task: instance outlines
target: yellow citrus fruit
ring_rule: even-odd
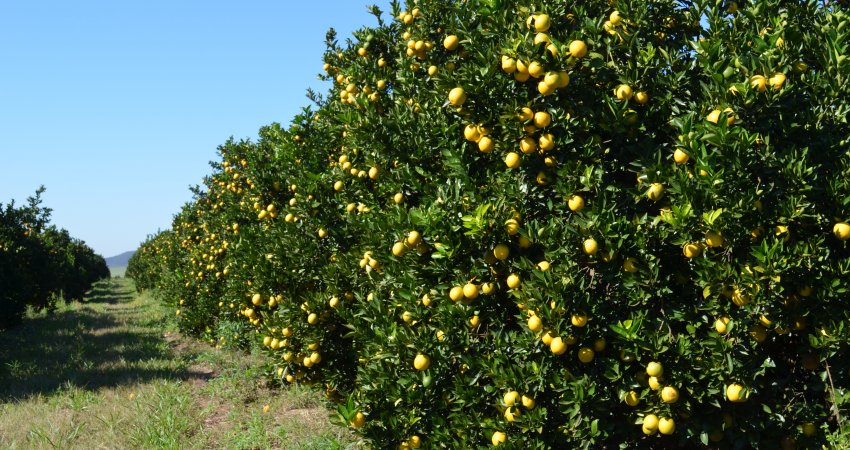
[[[661,391],[661,395],[662,401],[669,404],[678,402],[679,397],[679,392],[675,387],[671,386],[665,386]]]
[[[517,288],[520,284],[520,277],[516,274],[511,274],[507,277],[506,282],[508,288],[512,289]]]
[[[501,62],[502,70],[509,74],[517,71],[517,61],[513,58],[507,56],[503,56]]]
[[[528,65],[527,70],[529,75],[534,78],[539,78],[543,75],[545,71],[543,67],[538,61],[533,61]]]
[[[754,90],[760,92],[765,92],[767,85],[767,79],[762,75],[755,75],[750,78],[750,87]]]
[[[702,250],[702,245],[698,243],[686,243],[683,247],[683,255],[690,259],[697,257],[701,254]]]
[[[463,288],[463,293],[466,298],[470,299],[474,299],[478,297],[479,293],[479,287],[472,283],[467,283]]]
[[[643,420],[643,427],[645,428],[654,430],[658,428],[659,422],[658,417],[654,414],[647,414]]]
[[[541,261],[535,266],[541,271],[545,271],[549,270],[550,266],[550,264],[549,262],[544,260],[545,261]]]
[[[660,380],[659,378],[654,376],[650,376],[647,380],[648,384],[651,389],[656,391],[660,389],[661,387]]]
[[[423,371],[428,369],[430,365],[430,361],[429,357],[421,353],[416,355],[413,364],[414,368],[419,371]]]
[[[638,271],[638,263],[636,259],[632,257],[629,257],[624,260],[623,265],[623,270],[626,272],[630,273],[634,273]]]
[[[610,25],[616,26],[620,25],[622,21],[622,18],[619,12],[615,10],[611,13],[610,13],[608,21],[612,24]]]
[[[449,96],[449,101],[452,105],[457,106],[461,106],[466,100],[466,94],[463,88],[459,87],[455,87],[450,91]]]
[[[477,142],[481,138],[478,126],[474,124],[467,124],[464,130],[464,137],[469,141]]]
[[[551,344],[549,344],[551,352],[556,355],[561,355],[567,350],[567,346],[564,342],[561,337],[556,337],[552,339]]]
[[[595,355],[593,349],[586,347],[582,347],[578,352],[578,359],[583,363],[589,363],[593,360]]]
[[[705,241],[708,247],[720,247],[724,245],[725,241],[722,235],[718,232],[712,231],[708,231],[705,235]]]
[[[594,238],[589,238],[584,241],[583,245],[583,249],[585,253],[589,255],[593,255],[597,253],[598,249],[598,245]]]
[[[661,199],[664,195],[666,189],[663,184],[659,183],[652,183],[646,193],[647,198],[653,201],[657,201]]]
[[[630,86],[625,84],[621,84],[615,88],[614,92],[617,99],[623,101],[630,100],[633,95],[633,91]]]
[[[533,118],[534,124],[537,128],[544,128],[551,123],[551,116],[548,112],[544,111],[539,111],[535,113]]]
[[[502,444],[506,442],[507,438],[506,434],[505,433],[500,431],[497,431],[492,434],[491,441],[493,446],[497,446]]]
[[[643,105],[647,103],[649,99],[649,97],[647,93],[643,91],[639,91],[634,94],[634,99],[638,104]]]
[[[838,240],[845,241],[850,240],[850,225],[846,222],[839,222],[834,225],[833,229],[833,233]]]
[[[721,334],[726,334],[728,330],[728,325],[731,320],[728,316],[719,317],[715,322],[714,326],[716,331]]]
[[[459,44],[459,40],[458,36],[454,35],[449,35],[444,38],[443,44],[445,49],[449,51],[453,51],[457,48]]]
[[[509,247],[505,244],[499,244],[494,247],[493,254],[497,260],[505,260],[509,257],[510,253]]]
[[[531,154],[537,150],[537,142],[532,136],[527,136],[520,140],[520,149],[522,153],[527,154]]]
[[[726,391],[726,396],[729,401],[734,402],[742,402],[747,400],[747,394],[744,387],[741,384],[733,383],[728,385]]]
[[[629,406],[633,407],[637,406],[640,402],[640,398],[638,394],[634,391],[632,390],[625,394],[624,399],[625,403]]]
[[[452,301],[457,301],[463,298],[463,288],[459,286],[455,286],[451,288],[449,292],[449,296]]]
[[[581,40],[573,40],[569,45],[569,51],[570,55],[576,58],[580,58],[584,57],[587,53],[588,49],[586,43]]]
[[[521,402],[524,408],[529,409],[529,410],[534,408],[536,403],[534,399],[531,397],[524,395],[521,398]]]
[[[786,79],[786,75],[780,72],[776,72],[768,80],[768,82],[773,89],[776,90],[780,89],[784,83]]]
[[[585,202],[583,198],[579,195],[572,195],[568,200],[568,206],[570,210],[574,212],[578,212],[582,210],[585,206]]]
[[[647,375],[657,377],[663,376],[663,367],[661,363],[653,361],[647,364],[646,371]]]
[[[571,317],[571,324],[576,327],[582,327],[586,326],[588,321],[588,317],[584,314],[573,314]]]
[[[534,24],[535,30],[539,32],[543,32],[548,31],[551,25],[551,20],[549,14],[538,14],[534,20]]]
[[[674,151],[673,160],[678,164],[683,164],[687,163],[689,159],[689,155],[682,150],[678,148]]]
[[[520,155],[514,152],[509,152],[505,157],[504,161],[507,167],[511,169],[519,168],[520,163]]]
[[[479,150],[484,153],[488,153],[493,150],[494,146],[494,142],[489,136],[481,137],[478,143]]]
[[[505,393],[503,397],[504,404],[508,407],[513,407],[516,403],[520,396],[518,392],[516,391],[510,391],[506,393]]]
[[[661,434],[666,435],[670,435],[674,433],[675,429],[675,423],[674,419],[670,418],[660,418],[658,424],[658,430]]]
[[[363,426],[365,423],[365,415],[361,412],[357,412],[354,417],[350,422],[351,426],[355,428],[359,428]]]
[[[542,328],[542,320],[537,316],[536,315],[529,317],[529,318],[527,323],[530,330],[534,332],[540,331]]]

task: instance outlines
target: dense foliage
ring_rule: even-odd
[[[361,29],[343,46],[329,32],[323,79],[334,81],[328,96],[308,93],[313,103],[287,129],[276,124],[262,128],[258,142],[227,142],[194,201],[177,213],[171,230],[150,238],[135,255],[128,270],[140,288],[155,288],[175,306],[181,328],[219,342],[254,340],[268,349],[276,379],[321,384],[344,418],[379,448],[480,448],[497,444],[513,448],[813,448],[841,438],[850,397],[848,303],[850,194],[848,16],[842,3],[806,1],[599,1],[421,0],[394,6],[390,23],[373,7],[379,25]]]
[[[58,300],[80,300],[96,281],[111,275],[103,257],[97,254],[82,241],[71,237],[68,231],[49,224],[51,210],[41,206],[41,195],[45,189],[41,187],[25,206],[16,207],[14,201],[4,206],[0,203],[0,329],[11,327],[20,322],[28,305],[35,310],[52,309]]]

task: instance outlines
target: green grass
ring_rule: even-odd
[[[362,447],[347,430],[329,423],[330,415],[318,393],[302,387],[270,388],[261,372],[264,356],[216,349],[179,335],[167,324],[171,314],[148,295],[135,296],[129,280],[115,279],[97,285],[84,302],[64,305],[51,314],[30,315],[23,325],[0,335],[0,448],[20,449],[39,448],[158,448],[170,449],[233,448],[337,449]],[[262,411],[269,404],[269,413]]]
[[[123,278],[125,275],[127,267],[125,266],[119,266],[117,267],[110,267],[110,272],[112,277],[119,277]]]

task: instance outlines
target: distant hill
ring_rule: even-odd
[[[129,260],[135,252],[135,250],[131,251],[128,251],[112,257],[105,258],[107,264],[109,268],[126,267]]]

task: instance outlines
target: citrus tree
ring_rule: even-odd
[[[82,241],[72,238],[66,230],[50,225],[50,209],[42,207],[41,195],[45,190],[42,186],[24,206],[16,207],[14,201],[4,206],[0,203],[0,330],[19,324],[28,306],[37,311],[54,308],[57,301],[80,300],[96,281],[111,276],[105,260]]]
[[[787,448],[842,444],[848,385],[847,277],[850,272],[850,166],[848,114],[847,15],[843,4],[801,1],[586,1],[422,0],[392,6],[391,21],[373,6],[377,26],[359,29],[344,45],[329,31],[323,78],[333,83],[327,94],[307,93],[312,103],[286,127],[274,124],[261,129],[258,142],[227,142],[204,185],[176,217],[172,230],[146,241],[129,271],[174,304],[182,327],[218,342],[254,342],[270,354],[269,374],[282,382],[317,383],[338,406],[340,417],[381,448],[480,448],[499,444],[512,448]]]

